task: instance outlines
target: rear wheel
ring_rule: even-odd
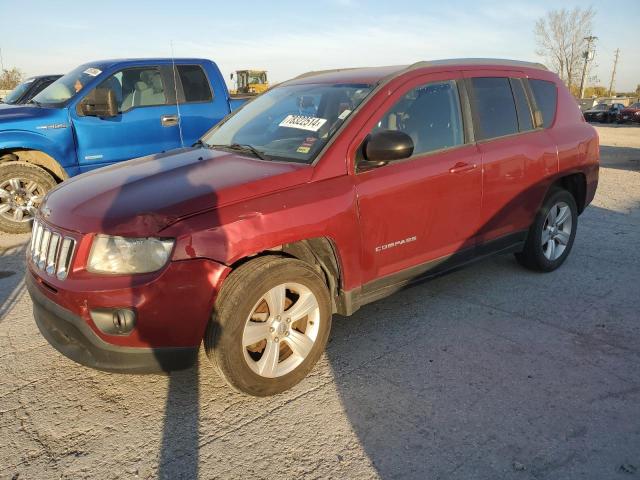
[[[571,250],[575,237],[577,225],[577,207],[573,195],[564,189],[554,189],[549,194],[535,218],[534,222],[530,228],[523,251],[516,254],[516,258],[520,264],[529,269],[546,272],[553,271],[565,261]]]
[[[37,166],[26,162],[14,161],[8,161],[0,164],[0,231],[7,233],[27,233],[30,229],[30,222],[35,211],[40,205],[46,193],[56,185],[56,181],[48,172]]]
[[[239,267],[224,283],[216,303],[214,314],[205,336],[205,348],[208,356],[217,368],[222,377],[235,389],[248,394],[258,396],[272,395],[287,390],[302,380],[314,366],[324,350],[331,327],[331,309],[328,291],[323,279],[313,267],[299,260],[270,256],[255,259]]]

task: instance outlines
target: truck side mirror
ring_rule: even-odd
[[[86,95],[78,105],[77,110],[79,115],[84,116],[93,116],[103,118],[108,118],[116,116],[118,113],[118,109],[115,92],[111,88],[105,87],[97,87]]]
[[[392,130],[383,130],[368,136],[364,143],[362,150],[364,158],[358,162],[358,169],[361,171],[385,165],[389,162],[409,158],[413,154],[414,148],[414,144],[412,138],[404,132]]]

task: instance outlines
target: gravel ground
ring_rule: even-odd
[[[607,479],[640,477],[640,139],[640,127],[601,127],[603,159],[600,187],[596,199],[581,218],[572,256],[558,272],[542,275],[520,269],[511,256],[498,257],[410,289],[361,309],[353,318],[336,318],[328,351],[310,377],[288,393],[265,399],[248,398],[231,391],[218,379],[202,354],[198,368],[174,374],[139,376],[102,373],[76,365],[53,350],[39,334],[32,319],[31,304],[22,284],[25,236],[0,238],[0,479],[99,478],[349,478],[428,478]]]

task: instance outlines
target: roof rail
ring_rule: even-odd
[[[443,66],[464,64],[471,65],[493,65],[517,67],[524,67],[548,70],[546,66],[540,63],[507,59],[491,58],[456,58],[452,59],[446,59],[423,61],[417,62],[407,67],[407,70],[436,66]]]
[[[292,79],[300,79],[308,77],[322,74],[335,73],[345,71],[364,69],[369,67],[347,67],[345,68],[330,69],[324,70],[310,71],[300,74]]]

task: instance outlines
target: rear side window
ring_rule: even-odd
[[[530,131],[534,128],[530,106],[523,85],[522,80],[518,79],[511,79],[511,84],[513,95],[515,100],[518,119],[518,123],[520,132]]]
[[[185,98],[184,102],[208,102],[212,100],[212,95],[209,83],[205,74],[201,67],[197,65],[179,65],[177,68],[180,79],[183,89]]]
[[[529,84],[534,96],[537,107],[541,112],[543,119],[543,124],[544,128],[550,127],[554,120],[556,110],[557,98],[557,90],[556,85],[552,82],[541,80],[529,79]]]
[[[475,108],[479,122],[477,134],[479,140],[483,140],[518,133],[518,119],[509,79],[501,77],[478,77],[471,79]]]
[[[464,143],[464,138],[459,99],[457,87],[455,81],[442,81],[423,85],[411,90],[405,95],[381,118],[373,132],[381,130],[397,130],[408,134],[414,142],[414,149],[413,156],[453,147]]]

